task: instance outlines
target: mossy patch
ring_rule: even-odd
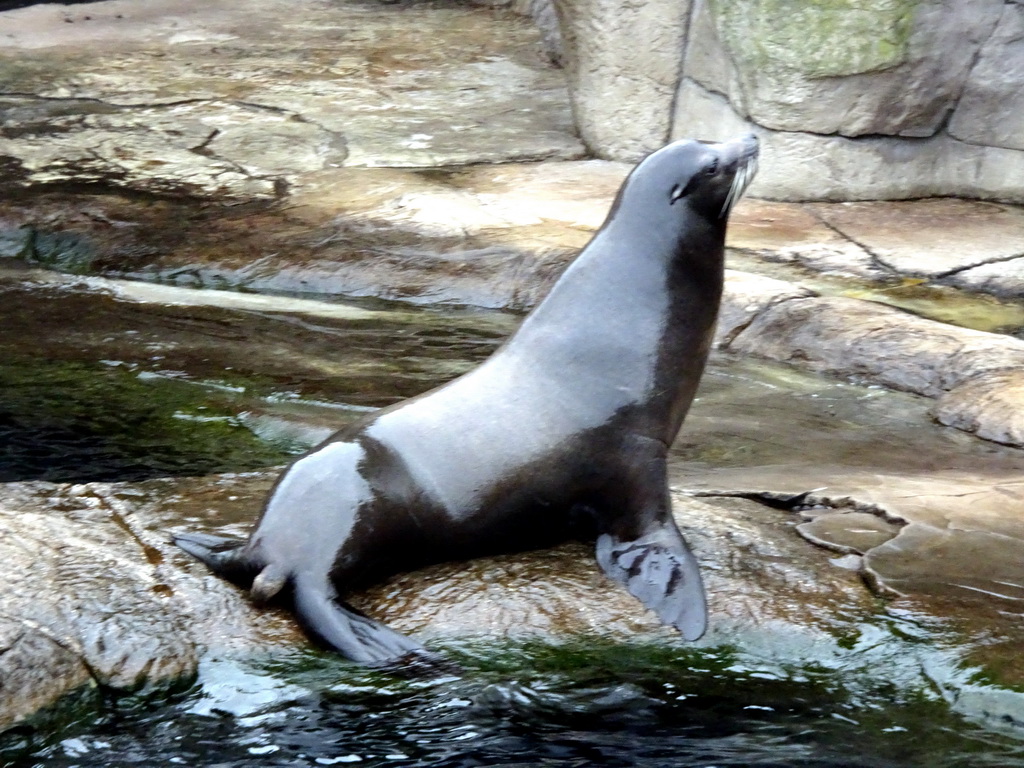
[[[913,15],[918,0],[808,0],[802,3],[786,0],[710,0],[719,33],[732,54],[749,69],[788,70],[810,78],[845,76],[888,69],[901,63],[906,59]]]

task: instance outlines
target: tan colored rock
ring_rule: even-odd
[[[833,550],[863,554],[864,573],[880,594],[940,598],[932,610],[957,614],[1006,612],[1013,617],[1024,593],[1024,561],[1020,556],[1024,542],[1024,482],[1019,480],[1023,460],[994,460],[988,468],[982,456],[956,458],[971,469],[953,470],[929,468],[926,460],[907,459],[897,466],[897,457],[888,451],[863,467],[822,463],[819,467],[805,462],[767,467],[740,467],[716,469],[698,476],[694,473],[676,474],[677,485],[703,494],[783,497],[816,488],[808,502],[838,509],[824,512],[813,522],[799,524],[799,531],[808,540]],[[1011,623],[1010,629],[1019,633],[1019,626]]]
[[[764,276],[735,270],[726,270],[725,283],[715,336],[715,345],[719,347],[728,346],[740,332],[748,326],[752,320],[767,308],[783,301],[796,298],[805,298],[813,295],[810,291],[790,283]]]
[[[363,593],[355,601],[362,609],[404,631],[427,637],[460,636],[569,636],[582,633],[622,639],[676,637],[624,591],[609,583],[596,566],[591,545],[569,544],[552,550],[471,560],[467,563],[442,564],[395,577]],[[791,642],[830,644],[828,632],[843,624],[842,614],[865,615],[871,612],[871,598],[855,573],[835,567],[790,532],[787,515],[741,499],[717,499],[711,504],[676,494],[673,499],[675,516],[703,567],[709,602],[711,630],[701,644],[736,643],[769,657],[784,653]]]
[[[39,628],[14,615],[0,617],[0,733],[52,706],[68,695],[74,693],[84,698],[97,693],[97,683],[84,660],[72,650],[62,646]]]
[[[734,341],[730,348],[736,351],[804,365],[813,370],[874,381],[896,388],[933,396],[942,392],[942,376],[948,357],[961,348],[961,329],[946,327],[883,306],[851,299],[818,297],[784,302],[759,315]]]
[[[875,262],[871,254],[860,245],[826,224],[812,207],[802,204],[745,198],[730,217],[726,245],[731,249],[764,261],[799,265],[815,271],[832,274],[878,279],[888,275]]]
[[[258,617],[231,585],[207,579],[172,547],[165,531],[142,522],[158,493],[166,494],[161,503],[174,507],[174,491],[189,485],[197,492],[190,500],[176,499],[194,513],[205,499],[201,482],[151,483],[148,492],[137,487],[96,484],[70,486],[31,482],[0,486],[0,631],[0,732],[73,693],[87,694],[98,686],[121,693],[163,690],[194,676],[201,653],[273,648],[277,642],[295,640],[294,630],[278,621],[273,612]],[[265,492],[267,481],[233,483],[230,478],[221,483],[219,506],[230,508],[227,495],[251,499],[252,488]]]
[[[682,41],[686,39],[691,0],[656,0],[634,5],[611,0],[553,0],[559,20],[575,120],[583,140],[592,152],[603,158],[634,161],[665,143],[669,135],[672,105],[681,63]]]
[[[989,262],[999,262],[1024,252],[1024,209],[991,203],[949,199],[929,200],[827,204],[811,205],[811,210],[844,236],[868,249],[873,256],[900,274],[914,276],[937,277],[971,268]]]
[[[970,432],[986,439],[1005,444],[1024,447],[1024,367],[1018,367],[1012,370],[996,371],[969,379],[945,393],[938,399],[933,410],[935,417],[940,423]]]
[[[730,345],[730,349],[773,359],[800,363],[814,370],[852,377],[932,397],[936,397],[966,378],[986,370],[999,369],[1012,364],[1024,364],[1024,342],[1011,338],[939,323],[870,302],[832,297],[819,297],[782,302],[760,314]]]
[[[879,515],[862,512],[844,512],[814,515],[811,521],[800,524],[797,529],[802,536],[813,543],[842,552],[849,553],[863,554],[888,541],[899,533],[900,527]]]
[[[306,173],[343,166],[425,167],[582,156],[585,149],[575,134],[564,75],[542,53],[539,35],[527,19],[506,11],[467,6],[369,6],[347,2],[255,0],[244,7],[218,0],[195,7],[184,0],[162,0],[156,5],[138,0],[118,0],[103,4],[77,4],[66,12],[36,5],[0,15],[0,75],[8,95],[0,98],[6,132],[0,143],[9,183],[101,183],[146,192],[273,200]]]
[[[1024,586],[1019,548],[1024,542],[1019,540],[1016,548],[1006,546],[989,532],[941,529],[924,524],[911,524],[902,529],[898,536],[870,550],[865,556],[865,567],[872,578],[881,578],[887,588],[903,594],[910,593],[929,595],[962,601],[993,601],[1007,608],[1024,600]]]

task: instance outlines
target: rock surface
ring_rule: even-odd
[[[985,0],[951,6],[938,2],[908,2],[904,0],[869,0],[865,2],[830,2],[793,8],[774,0],[707,1],[697,4],[684,62],[684,76],[711,92],[724,95],[740,115],[769,130],[852,137],[870,135],[932,136],[937,132],[950,107],[959,97],[981,44],[991,36],[1002,9],[1002,0]]]
[[[627,166],[600,161],[479,166],[439,174],[405,169],[344,169],[307,175],[293,189],[287,209],[240,210],[207,205],[189,212],[194,225],[185,232],[179,227],[182,207],[168,202],[125,201],[115,197],[47,195],[0,205],[0,222],[6,235],[0,251],[75,272],[95,272],[194,287],[288,292],[316,296],[338,294],[521,310],[532,307],[601,222]],[[716,343],[735,351],[801,364],[833,375],[850,376],[935,398],[981,375],[1024,364],[1024,341],[938,322],[879,305],[876,300],[984,328],[1024,326],[1024,312],[980,304],[948,305],[944,296],[915,298],[911,289],[844,290],[830,297],[809,286],[763,275],[766,262],[822,269],[826,274],[892,278],[943,285],[982,268],[996,269],[1024,250],[1024,215],[1014,206],[956,201],[800,205],[749,200],[740,202],[729,233],[732,260],[748,268],[729,272]],[[1012,389],[976,404],[947,397],[941,410],[943,422],[1013,442]],[[1019,290],[1008,274],[1002,285]]]
[[[873,135],[855,138],[802,131],[772,132],[744,118],[725,98],[684,77],[676,97],[672,138],[691,136],[710,138],[753,132],[761,139],[763,163],[761,171],[749,190],[751,194],[781,200],[814,200],[837,201],[923,198],[933,196],[952,196],[1024,202],[1018,181],[1024,169],[1024,155],[1021,151],[966,143],[942,133],[929,137],[882,137]]]
[[[600,157],[622,160],[635,160],[667,142],[671,128],[671,106],[680,69],[680,41],[686,39],[691,0],[656,0],[642,4],[631,4],[608,0],[554,0],[562,42],[562,57],[570,80],[574,118],[586,145]]]
[[[1024,445],[1024,409],[1020,408],[1024,400],[1024,372],[1014,365],[1005,370],[997,369],[974,377],[944,393],[934,407],[935,418],[941,423],[971,432],[986,439],[1011,445]]]
[[[663,27],[656,33],[637,26],[630,5],[599,0],[557,1],[564,34],[586,42],[564,46],[577,123],[591,150],[604,157],[632,160],[664,138],[664,115],[671,116],[671,137],[696,136],[713,140],[751,129],[763,140],[765,164],[751,192],[778,199],[829,200],[963,196],[1024,201],[1018,180],[1024,171],[1019,110],[1020,38],[1024,11],[1018,3],[1001,0],[972,0],[955,4],[938,1],[885,0],[821,2],[797,8],[777,0],[693,0],[660,12]],[[636,83],[675,74],[675,87],[636,87]],[[634,84],[625,110],[621,98],[608,98],[617,83]],[[652,115],[639,125],[631,119],[638,114]]]
[[[223,477],[200,483],[158,482],[146,488],[103,485],[56,486],[46,483],[0,485],[0,548],[5,566],[0,576],[0,730],[4,730],[71,694],[103,691],[152,693],[178,685],[194,676],[201,653],[218,655],[241,649],[257,653],[296,642],[295,628],[274,611],[260,615],[239,600],[232,587],[181,567],[180,557],[151,516],[172,509],[187,519],[209,519],[211,494],[216,497],[216,514],[230,514],[230,510],[258,498],[272,478]]]
[[[203,3],[202,8],[171,0],[154,3],[116,0],[67,8],[47,5],[10,11],[0,16],[0,78],[4,83],[0,106],[5,115],[0,144],[8,185],[103,182],[136,191],[273,200],[301,174],[339,166],[427,166],[580,156],[583,150],[574,133],[563,76],[543,57],[537,32],[526,20],[506,12],[448,3],[403,6],[357,1],[341,3],[257,1],[240,14],[230,2]],[[502,12],[507,15],[499,31],[491,19]]]
[[[1003,4],[1002,14],[992,34],[980,50],[979,57],[972,70],[950,123],[949,132],[955,137],[967,143],[1024,150],[1024,97],[1019,86],[1024,76],[1024,9],[1018,1]]]
[[[171,686],[195,675],[197,659],[258,655],[306,644],[288,613],[254,609],[242,592],[217,579],[167,543],[167,530],[177,526],[198,527],[239,535],[239,521],[252,515],[273,477],[272,473],[141,484],[9,485],[4,488],[4,506],[19,509],[17,525],[9,513],[0,518],[11,566],[25,564],[31,578],[20,590],[12,579],[2,585],[6,653],[0,654],[5,694],[0,700],[0,731],[71,694],[98,688],[116,694]],[[826,553],[811,554],[795,534],[788,514],[743,499],[715,499],[712,504],[676,495],[676,515],[705,569],[713,627],[703,644],[738,643],[746,650],[781,664],[794,663],[793,648],[816,654],[838,652],[834,638],[873,618],[878,606],[853,570],[832,565]],[[397,577],[352,598],[359,609],[429,641],[471,637],[510,638],[542,637],[552,641],[582,634],[622,639],[669,639],[670,633],[623,591],[610,587],[594,564],[591,546],[571,544],[549,551],[479,559],[466,564],[444,564]],[[39,584],[66,587],[59,604],[40,599]],[[931,585],[926,568],[907,577]],[[1004,576],[1017,578],[1009,560]],[[902,560],[896,572],[908,572]]]

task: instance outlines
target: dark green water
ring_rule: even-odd
[[[601,766],[723,768],[727,766],[913,768],[1024,765],[1024,744],[966,723],[926,690],[908,691],[883,682],[847,687],[844,680],[830,673],[802,670],[785,677],[742,665],[728,650],[700,651],[662,645],[634,645],[595,640],[567,645],[473,643],[445,649],[467,668],[463,677],[412,682],[359,670],[332,656],[308,652],[246,666],[226,661],[208,661],[202,673],[204,683],[159,706],[123,700],[91,724],[69,729],[43,747],[15,733],[5,739],[9,766],[118,766],[122,765],[287,766],[340,765],[442,767]]]
[[[53,361],[8,356],[0,366],[0,483],[21,480],[45,480],[57,482],[132,481],[172,475],[199,475],[256,468],[281,463],[289,454],[303,449],[291,443],[261,441],[239,422],[230,391],[216,390],[172,378],[143,375],[120,366]]]

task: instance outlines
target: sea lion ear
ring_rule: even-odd
[[[603,534],[597,539],[596,555],[599,565],[608,576],[624,585],[630,593],[658,615],[662,622],[678,629],[685,639],[692,641],[699,639],[707,629],[707,611],[705,593],[696,560],[671,520],[635,540],[623,541],[610,534]]]

